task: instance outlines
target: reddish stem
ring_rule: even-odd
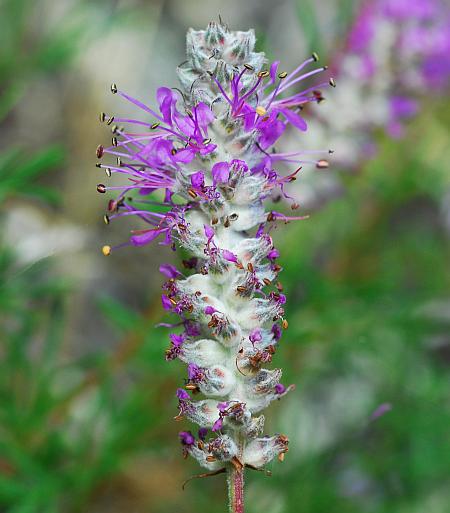
[[[228,485],[229,497],[230,513],[244,513],[244,468],[239,469],[233,466],[229,469],[228,478]]]

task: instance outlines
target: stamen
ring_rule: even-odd
[[[104,256],[108,256],[110,255],[112,250],[111,246],[107,245],[104,245],[102,248],[102,252]]]
[[[329,168],[329,163],[328,161],[323,159],[324,160],[319,160],[316,165],[316,168],[319,169],[324,169]]]
[[[117,85],[114,83],[112,83],[111,86],[111,92],[114,94],[116,94],[118,91]]]

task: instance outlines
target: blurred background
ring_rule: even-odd
[[[0,511],[11,513],[221,512],[226,510],[225,482],[221,477],[191,482],[183,493],[180,483],[199,470],[194,460],[183,461],[177,435],[175,390],[186,373],[181,363],[164,361],[168,333],[154,325],[167,319],[160,305],[161,261],[177,262],[177,255],[162,245],[122,249],[105,259],[100,246],[126,241],[131,224],[124,222],[104,226],[105,199],[94,188],[104,177],[94,163],[97,143],[109,144],[110,132],[98,122],[98,112],[125,113],[131,110],[108,92],[112,82],[151,105],[158,85],[176,86],[176,66],[184,60],[186,29],[203,28],[220,14],[233,30],[256,29],[259,49],[290,71],[314,50],[335,71],[339,88],[326,94],[331,115],[304,114],[323,139],[331,129],[336,159],[328,169],[310,172],[296,182],[294,191],[310,220],[286,225],[274,235],[282,256],[289,325],[274,363],[284,369],[284,382],[297,384],[296,391],[267,411],[266,431],[287,433],[292,441],[284,463],[271,463],[272,477],[247,472],[247,511],[274,513],[360,513],[449,513],[450,507],[450,277],[449,273],[450,189],[448,157],[450,111],[446,86],[433,89],[415,81],[413,94],[417,107],[400,131],[387,129],[377,117],[392,91],[377,88],[378,102],[371,103],[371,82],[338,67],[362,7],[357,0],[253,0],[224,2],[213,0],[0,0]],[[351,146],[363,131],[367,135],[350,165],[339,159],[339,150]],[[374,122],[352,120],[362,105],[373,105]],[[399,70],[388,53],[389,73],[381,81],[396,86]],[[288,134],[287,145],[302,148],[302,134]],[[327,142],[309,136],[308,147],[329,147]],[[435,12],[424,21],[427,28],[439,17]],[[357,105],[353,88],[364,86]]]

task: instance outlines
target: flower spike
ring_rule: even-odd
[[[292,88],[324,71],[324,67],[310,69],[318,59],[315,53],[291,73],[278,71],[278,62],[269,65],[264,54],[254,51],[254,31],[232,32],[222,23],[210,23],[206,30],[189,30],[187,37],[187,60],[177,69],[182,89],[159,88],[157,92],[158,112],[123,92],[113,83],[111,90],[140,110],[140,119],[114,119],[125,127],[115,128],[112,147],[98,146],[97,158],[114,157],[117,163],[98,166],[124,178],[122,185],[98,184],[98,193],[119,192],[108,204],[107,224],[125,216],[133,216],[141,223],[132,233],[128,244],[138,246],[154,242],[184,249],[192,256],[183,262],[183,273],[165,263],[159,269],[167,279],[163,286],[162,305],[167,312],[178,317],[178,321],[164,325],[177,329],[169,335],[170,344],[165,354],[168,361],[179,359],[187,364],[187,376],[176,392],[179,407],[175,420],[187,419],[199,425],[198,436],[187,430],[179,433],[183,456],[194,458],[209,471],[198,478],[228,472],[231,511],[243,512],[243,476],[245,468],[262,469],[276,456],[282,462],[289,441],[284,435],[264,436],[264,416],[260,414],[271,402],[280,399],[295,387],[281,384],[282,370],[268,368],[278,347],[282,332],[288,326],[284,310],[286,300],[278,276],[282,269],[276,262],[279,254],[269,233],[277,221],[289,222],[307,216],[290,216],[274,211],[266,212],[265,203],[277,191],[292,203],[292,210],[299,205],[284,192],[284,185],[295,179],[300,170],[298,162],[324,168],[329,164],[322,158],[305,160],[302,152],[280,153],[273,151],[273,145],[291,125],[303,133],[308,127],[299,110],[307,103],[318,102],[317,88],[334,86],[332,79],[314,87]],[[294,162],[292,172],[284,177],[275,167],[278,161]],[[104,245],[102,252],[108,256],[113,248]]]

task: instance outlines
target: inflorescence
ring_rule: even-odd
[[[336,85],[332,78],[312,86],[310,79],[322,73],[327,67],[314,67],[319,58],[315,53],[290,73],[279,71],[279,62],[268,65],[264,53],[254,52],[255,36],[253,31],[234,32],[222,23],[210,23],[205,31],[188,30],[187,39],[187,60],[177,68],[181,88],[160,87],[157,92],[158,110],[154,110],[112,85],[111,90],[138,108],[144,119],[113,118],[102,113],[99,118],[113,129],[112,146],[97,148],[97,158],[114,157],[115,163],[98,163],[108,177],[119,173],[125,179],[122,185],[97,185],[98,193],[118,192],[118,196],[109,200],[105,223],[127,216],[138,218],[141,226],[132,231],[128,245],[141,246],[158,239],[161,244],[182,248],[191,255],[183,261],[182,272],[169,264],[161,265],[160,270],[167,280],[163,286],[162,307],[180,319],[171,325],[170,345],[166,352],[166,360],[180,359],[187,364],[187,377],[176,393],[179,409],[176,420],[185,418],[200,426],[197,435],[188,430],[179,433],[183,454],[192,456],[211,472],[219,472],[223,469],[261,468],[277,456],[281,461],[288,448],[288,438],[283,435],[265,436],[263,409],[293,389],[281,383],[282,370],[267,369],[278,347],[282,332],[288,325],[284,310],[286,299],[278,276],[281,270],[271,233],[277,223],[306,218],[266,209],[265,204],[277,191],[289,201],[294,211],[300,207],[285,191],[285,185],[295,180],[303,164],[311,164],[319,168],[329,167],[324,152],[304,152],[278,153],[273,146],[290,124],[302,132],[308,128],[300,112],[306,104],[323,100],[321,89]],[[275,167],[280,161],[292,166],[292,172],[284,176]],[[103,254],[108,255],[115,249],[104,245]]]

